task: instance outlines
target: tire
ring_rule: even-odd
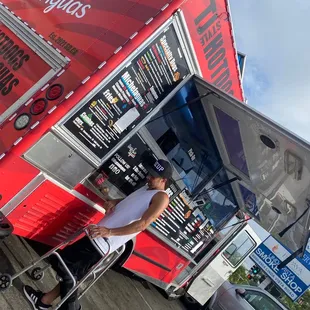
[[[190,310],[208,310],[209,308],[210,299],[205,305],[201,305],[189,295],[186,293],[185,295],[181,297],[181,300],[186,307]]]
[[[30,275],[31,279],[35,281],[39,281],[39,280],[43,279],[44,275],[44,272],[40,270],[42,269],[39,267],[36,268],[34,268],[31,273]]]
[[[181,300],[186,307],[190,310],[200,310],[202,309],[200,304],[193,299],[190,295],[186,293],[185,295],[181,297]]]
[[[9,289],[12,284],[12,279],[11,275],[7,274],[0,274],[0,292],[4,291],[8,289]]]

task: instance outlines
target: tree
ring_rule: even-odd
[[[257,286],[259,282],[259,276],[255,275],[250,281],[246,276],[250,273],[249,272],[245,267],[241,265],[228,279],[231,283],[235,284],[248,285]],[[283,303],[288,309],[293,310],[301,310],[310,309],[310,290],[309,290],[301,297],[302,300],[302,304],[297,303],[299,302],[294,302],[288,297],[283,293],[282,297],[280,299],[281,303]]]
[[[228,280],[232,283],[237,284],[243,284],[248,285],[249,283],[247,277],[248,272],[245,267],[241,265],[232,275],[231,274]]]
[[[288,309],[293,310],[301,310],[310,309],[310,294],[309,290],[301,297],[302,301],[302,305],[297,302],[293,302],[290,298],[285,295],[282,296],[281,301]]]

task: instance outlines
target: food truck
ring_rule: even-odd
[[[146,183],[147,170],[143,164],[145,160],[168,159],[173,166],[173,177],[167,190],[170,198],[169,206],[157,221],[127,244],[125,252],[118,262],[123,267],[163,289],[169,296],[178,297],[186,292],[203,305],[216,289],[260,243],[259,237],[242,219],[244,213],[249,214],[265,228],[276,234],[289,224],[301,218],[282,238],[289,248],[294,250],[303,244],[308,226],[307,208],[309,181],[309,145],[305,142],[245,105],[228,4],[226,0],[165,1],[161,0],[150,1],[48,0],[29,0],[21,2],[4,0],[0,7],[0,205],[0,210],[14,225],[14,234],[53,246],[62,242],[80,228],[99,221],[105,215],[104,204],[107,199],[124,197]],[[240,219],[240,224],[233,226],[226,235],[220,232],[236,214]]]

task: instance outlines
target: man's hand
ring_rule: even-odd
[[[119,200],[109,200],[105,202],[104,207],[106,211],[106,214],[109,214],[113,212],[115,208],[116,205],[118,204]]]
[[[89,235],[92,239],[100,237],[107,238],[111,236],[111,229],[109,229],[105,227],[101,227],[94,225],[89,227]]]

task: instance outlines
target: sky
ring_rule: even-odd
[[[310,141],[310,38],[310,0],[230,0],[231,12],[237,49],[247,55],[247,59],[243,84],[248,104],[306,140]]]

